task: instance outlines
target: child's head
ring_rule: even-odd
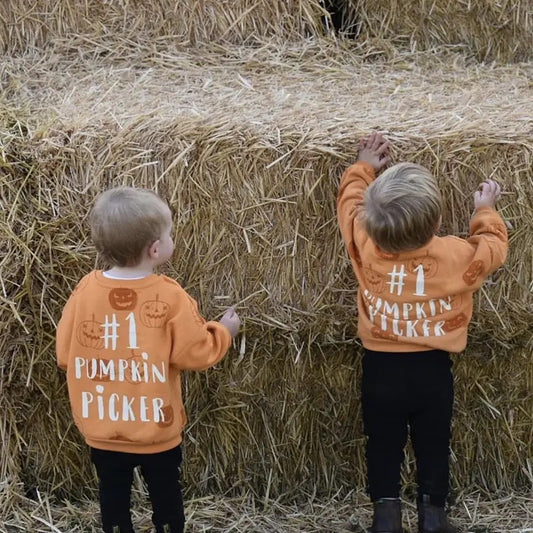
[[[172,243],[170,235],[172,221],[170,210],[166,203],[154,193],[148,190],[128,187],[118,187],[102,193],[97,199],[90,216],[92,238],[97,250],[106,262],[113,266],[126,267],[137,266],[142,259],[143,255],[155,242],[163,239],[166,247],[165,252]],[[166,241],[170,239],[170,245]]]
[[[442,200],[440,191],[434,178],[426,168],[412,163],[400,163],[389,168],[367,188],[364,200],[362,215],[365,228],[372,240],[382,249],[389,252],[400,252],[419,248],[423,246],[432,238],[440,223],[442,208]]]

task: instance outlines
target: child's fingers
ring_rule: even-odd
[[[487,180],[489,181],[491,185],[491,189],[492,193],[495,197],[499,197],[501,193],[501,188],[499,184],[495,181],[491,180]]]
[[[377,133],[375,138],[374,149],[377,150],[386,142],[386,140],[383,135],[382,133]]]
[[[501,189],[499,184],[493,180],[490,180],[490,179],[483,182],[483,190],[484,194],[493,196],[495,198],[499,198],[501,194]]]
[[[376,154],[378,155],[382,155],[387,152],[390,146],[390,144],[389,142],[385,140],[376,150]]]
[[[377,147],[376,140],[377,135],[376,132],[372,132],[370,136],[368,138],[367,144],[367,148],[372,149],[372,150],[376,148]]]

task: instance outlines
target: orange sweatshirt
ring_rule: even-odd
[[[508,246],[505,224],[493,208],[477,209],[470,222],[470,237],[465,240],[453,236],[439,237],[435,236],[424,246],[418,249],[399,253],[388,253],[378,248],[367,234],[357,216],[366,189],[375,178],[374,167],[364,162],[358,162],[347,169],[342,177],[337,200],[338,221],[358,283],[358,333],[364,346],[372,350],[388,352],[401,352],[439,349],[451,352],[461,352],[466,346],[467,328],[472,316],[474,292],[479,288],[486,277],[504,263]]]
[[[67,382],[74,421],[90,446],[100,449],[136,453],[155,453],[173,448],[181,442],[186,416],[182,399],[180,371],[185,370],[203,370],[217,363],[226,353],[231,343],[231,334],[220,322],[206,322],[198,313],[197,304],[176,282],[165,276],[153,274],[139,280],[119,280],[105,278],[101,271],[93,271],[81,280],[65,306],[57,331],[56,348],[58,365],[67,371]]]

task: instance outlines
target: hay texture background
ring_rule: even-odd
[[[35,46],[42,47],[55,39],[83,34],[97,40],[104,36],[119,35],[134,41],[141,35],[151,39],[172,35],[172,40],[185,44],[209,43],[215,41],[252,44],[258,40],[274,36],[285,39],[298,40],[304,35],[315,35],[323,31],[323,19],[327,13],[319,0],[279,0],[267,1],[247,0],[149,0],[38,0],[30,2],[23,0],[3,0],[0,16],[0,49],[4,51],[19,52]]]
[[[382,40],[408,50],[426,50],[446,44],[462,49],[463,53],[471,54],[481,61],[516,62],[532,60],[533,4],[530,0],[331,0],[343,19],[343,31],[361,40]]]
[[[454,46],[482,61],[516,62],[532,60],[533,4],[531,0],[279,0],[266,1],[246,0],[149,0],[37,0],[29,3],[25,0],[4,0],[0,17],[0,50],[7,52],[21,52],[35,46],[42,47],[57,39],[83,34],[97,41],[103,37],[120,35],[135,42],[141,36],[152,39],[171,36],[173,41],[186,45],[209,44],[215,42],[253,45],[270,38],[298,41],[305,37],[316,37],[330,34],[347,35],[359,42],[377,41],[412,51],[433,49],[444,44]]]
[[[125,184],[153,188],[167,199],[176,216],[176,253],[164,272],[178,279],[199,302],[204,317],[217,318],[234,302],[245,323],[230,355],[213,370],[186,376],[186,404],[191,422],[185,436],[185,485],[189,498],[215,493],[249,498],[253,501],[311,501],[349,495],[355,487],[364,487],[364,448],[358,394],[360,351],[354,329],[356,284],[335,222],[335,196],[341,173],[356,158],[358,138],[375,129],[386,131],[394,146],[395,160],[412,160],[432,168],[447,198],[443,232],[466,236],[477,184],[488,176],[502,184],[505,194],[498,207],[509,227],[510,249],[507,264],[487,281],[477,296],[468,349],[455,357],[456,395],[452,464],[453,488],[491,494],[528,493],[533,485],[533,380],[532,351],[533,279],[533,105],[533,64],[484,65],[448,48],[416,53],[375,41],[361,44],[335,39],[258,39],[253,46],[221,41],[194,47],[158,30],[159,3],[145,19],[136,12],[135,32],[96,31],[100,18],[83,35],[75,24],[47,39],[44,48],[33,48],[45,35],[13,27],[13,49],[0,66],[0,281],[0,394],[2,453],[0,460],[0,506],[8,518],[18,513],[25,494],[37,502],[45,494],[74,501],[96,487],[86,448],[71,421],[64,378],[55,365],[54,336],[61,309],[79,278],[98,264],[85,220],[96,194],[112,185]],[[413,493],[413,459],[410,451],[404,474],[407,497]],[[300,11],[288,24],[300,28],[306,24]],[[58,18],[66,23],[80,11]],[[58,11],[70,4],[55,2]]]

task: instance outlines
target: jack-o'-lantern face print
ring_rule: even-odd
[[[168,427],[173,424],[174,419],[174,415],[172,406],[169,405],[161,407],[161,411],[163,416],[163,420],[161,420],[157,423],[158,427],[165,428],[163,427]]]
[[[398,341],[398,336],[395,334],[385,331],[381,330],[379,327],[375,326],[371,328],[371,333],[374,338],[378,338],[393,341]]]
[[[102,349],[104,346],[104,342],[103,338],[104,334],[104,329],[100,322],[96,321],[93,315],[91,320],[82,321],[76,329],[76,337],[79,344],[87,348]]]
[[[140,317],[143,324],[150,328],[160,328],[165,326],[166,320],[170,306],[166,303],[159,300],[159,295],[156,295],[155,300],[150,300],[143,303],[140,310]]]
[[[451,318],[446,320],[442,328],[446,333],[453,331],[466,325],[468,320],[464,313],[461,313]]]
[[[145,372],[147,371],[146,364],[146,360],[140,355],[136,355],[132,349],[132,356],[128,360],[128,366],[125,372],[124,376],[127,382],[134,385],[139,384],[145,382],[148,376]]]
[[[137,303],[137,293],[133,290],[129,288],[113,288],[109,293],[109,302],[112,308],[116,310],[123,311],[130,311],[134,309]]]
[[[415,272],[421,265],[423,270],[425,279],[432,278],[437,273],[438,267],[438,262],[435,258],[428,255],[412,258],[409,262],[408,268],[411,272]]]
[[[473,285],[476,281],[478,277],[482,274],[484,267],[483,261],[477,260],[472,262],[467,270],[463,275],[463,279],[467,285]]]
[[[364,278],[365,276],[366,283],[370,291],[374,293],[380,293],[384,291],[385,285],[385,280],[383,276],[379,273],[375,271],[370,268],[363,268]]]

